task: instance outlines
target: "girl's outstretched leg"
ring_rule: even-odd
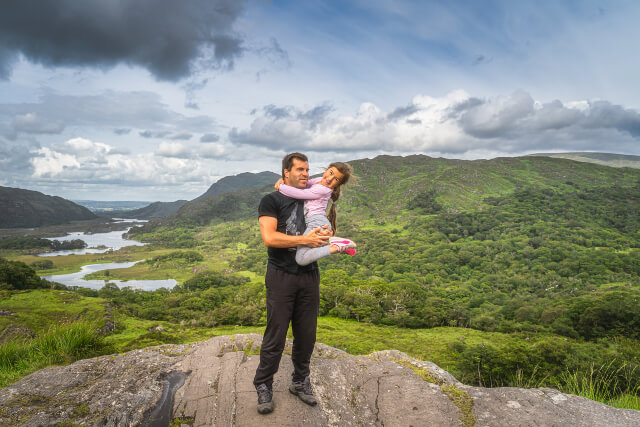
[[[313,248],[307,246],[301,245],[297,247],[296,254],[296,263],[303,266],[307,265],[331,254],[329,245]]]

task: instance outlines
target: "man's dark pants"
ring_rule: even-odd
[[[292,353],[292,360],[294,367],[293,382],[303,381],[305,377],[309,375],[309,366],[316,339],[317,319],[319,308],[319,283],[320,279],[318,270],[296,274],[292,274],[275,268],[269,265],[265,276],[267,313],[267,326],[265,331],[260,353],[260,362],[254,380],[254,385],[266,384],[271,389],[273,378],[278,369],[283,350],[290,321],[294,338]]]

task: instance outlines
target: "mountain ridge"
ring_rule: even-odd
[[[488,208],[486,197],[499,197],[529,186],[536,186],[556,191],[574,191],[617,182],[631,184],[638,180],[636,169],[614,168],[595,164],[542,156],[507,157],[488,160],[460,160],[428,157],[424,155],[398,156],[381,155],[371,159],[361,159],[349,161],[357,178],[353,184],[348,184],[338,204],[341,213],[363,219],[369,215],[362,212],[374,212],[382,217],[401,217],[416,207],[435,202],[442,211],[454,213],[469,210],[482,210]],[[185,204],[173,215],[157,223],[149,224],[145,230],[162,225],[182,224],[205,225],[210,222],[245,219],[255,214],[260,197],[273,190],[273,184],[278,176],[273,174],[275,179],[269,182],[265,186],[226,192],[205,198],[197,198]]]
[[[562,158],[576,161],[592,163],[613,167],[621,167],[640,168],[640,156],[611,153],[591,152],[567,152],[565,153],[538,153],[530,154],[530,156],[540,156],[558,158]]]
[[[77,220],[94,219],[98,217],[88,209],[62,197],[45,195],[41,192],[17,188],[0,186],[0,228],[27,228],[63,224]]]
[[[207,191],[192,201],[199,200],[236,190],[240,190],[248,188],[260,187],[274,183],[281,176],[273,172],[267,171],[257,173],[246,172],[236,175],[223,177],[209,187]]]

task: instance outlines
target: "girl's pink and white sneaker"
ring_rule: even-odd
[[[348,248],[355,248],[357,247],[356,243],[349,239],[338,237],[330,237],[329,240],[329,244],[339,243],[344,245]]]
[[[351,241],[351,240],[338,237],[333,237],[329,239],[329,245],[335,245],[340,253],[345,253],[352,256],[356,254],[356,246],[355,242]]]

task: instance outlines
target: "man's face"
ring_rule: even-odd
[[[300,188],[302,189],[306,187],[309,176],[309,167],[308,162],[305,162],[298,159],[293,159],[293,164],[290,170],[284,169],[284,183],[293,187]]]

